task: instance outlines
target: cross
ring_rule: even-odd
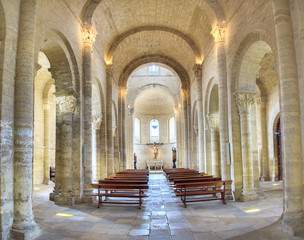
[[[157,145],[163,145],[163,143],[159,143],[153,142],[155,143],[148,143],[145,145],[153,145],[152,149],[153,148],[154,159],[158,158],[157,157],[159,147],[158,149]]]

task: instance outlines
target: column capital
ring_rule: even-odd
[[[103,116],[101,115],[94,115],[96,116],[92,116],[92,121],[91,119],[92,124],[92,128],[95,130],[101,129],[100,128],[100,126],[102,122],[103,118]]]
[[[250,114],[251,112],[251,107],[255,102],[256,98],[256,94],[251,92],[235,92],[234,95],[236,103],[239,109],[239,114]]]
[[[216,29],[213,29],[211,33],[213,36],[215,40],[215,43],[225,42],[226,34],[226,26],[221,24],[217,24],[215,28]]]
[[[74,113],[76,108],[77,99],[72,95],[67,95],[62,96],[57,96],[56,99],[56,104],[58,104],[61,113]]]
[[[83,41],[84,43],[93,44],[95,43],[95,41],[97,33],[95,29],[92,24],[86,24],[88,25],[84,25],[82,29],[82,35]]]
[[[207,114],[206,116],[208,123],[209,126],[212,131],[219,131],[219,115],[217,114]]]
[[[195,73],[195,78],[201,80],[202,78],[202,64],[195,64],[193,67],[194,75]]]
[[[106,66],[106,75],[107,79],[112,78],[113,78],[114,74],[114,72],[113,65],[111,64],[107,65]]]

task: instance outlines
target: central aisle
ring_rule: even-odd
[[[282,193],[280,187],[269,184],[264,186],[264,190],[266,195],[273,200],[266,199],[249,203],[243,203],[229,202],[225,205],[218,201],[191,203],[185,209],[179,198],[175,197],[173,192],[163,174],[150,174],[149,189],[148,191],[149,197],[145,199],[142,209],[140,211],[137,205],[105,205],[97,209],[95,203],[90,205],[84,204],[71,207],[63,206],[58,206],[48,200],[49,192],[52,190],[50,186],[40,185],[34,192],[34,212],[36,220],[43,230],[43,235],[37,238],[43,240],[63,239],[108,240],[165,240],[169,239],[176,240],[228,239],[232,237],[238,236],[238,239],[263,239],[263,236],[271,236],[277,239],[293,239],[277,231],[263,230],[253,231],[273,223],[279,218],[282,212],[282,203],[281,205]],[[243,211],[250,208],[260,208],[261,212],[250,214]],[[71,218],[56,216],[56,213],[63,213],[72,214]],[[244,236],[247,232],[250,236]]]

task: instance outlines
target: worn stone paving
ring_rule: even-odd
[[[267,198],[258,201],[243,203],[229,201],[225,206],[219,201],[192,203],[185,209],[179,198],[174,195],[163,174],[151,174],[149,184],[150,188],[148,192],[149,197],[144,200],[144,206],[140,211],[136,205],[106,205],[97,210],[96,204],[86,205],[79,205],[71,207],[57,206],[52,202],[48,201],[48,196],[51,186],[39,185],[34,188],[34,213],[37,221],[44,233],[37,239],[46,240],[56,239],[121,240],[165,240],[169,239],[174,240],[228,239],[232,238],[239,239],[301,239],[297,237],[292,237],[280,232],[273,226],[267,227],[278,220],[282,212],[282,186],[272,186],[271,182],[261,184]],[[244,210],[258,208],[262,211],[254,213],[245,213]],[[68,217],[58,217],[55,213],[66,213],[74,216]]]

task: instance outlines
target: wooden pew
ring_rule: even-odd
[[[176,195],[177,196],[181,197],[181,201],[182,201],[185,207],[187,207],[187,202],[212,201],[210,200],[221,200],[223,204],[226,204],[225,197],[226,190],[226,186],[232,184],[232,180],[227,180],[223,181],[218,181],[198,182],[194,183],[192,182],[188,183],[184,182],[180,182],[175,184],[177,190]],[[202,196],[205,195],[212,195],[212,197],[206,198],[190,198],[193,196]],[[221,197],[217,197],[216,194],[217,194],[220,193]]]
[[[56,182],[55,181],[55,168],[54,167],[50,167],[50,181]]]
[[[94,188],[98,189],[98,204],[97,208],[99,208],[101,204],[139,204],[139,209],[141,209],[142,203],[142,198],[147,197],[147,196],[148,195],[144,194],[144,190],[146,190],[150,187],[146,184],[136,183],[120,183],[112,182],[114,183],[108,182],[110,183],[103,183],[91,184],[91,187]],[[134,201],[126,199],[121,201],[115,201],[107,199],[110,197],[113,198],[135,198],[139,199]],[[102,200],[102,197],[104,197],[104,200]]]

